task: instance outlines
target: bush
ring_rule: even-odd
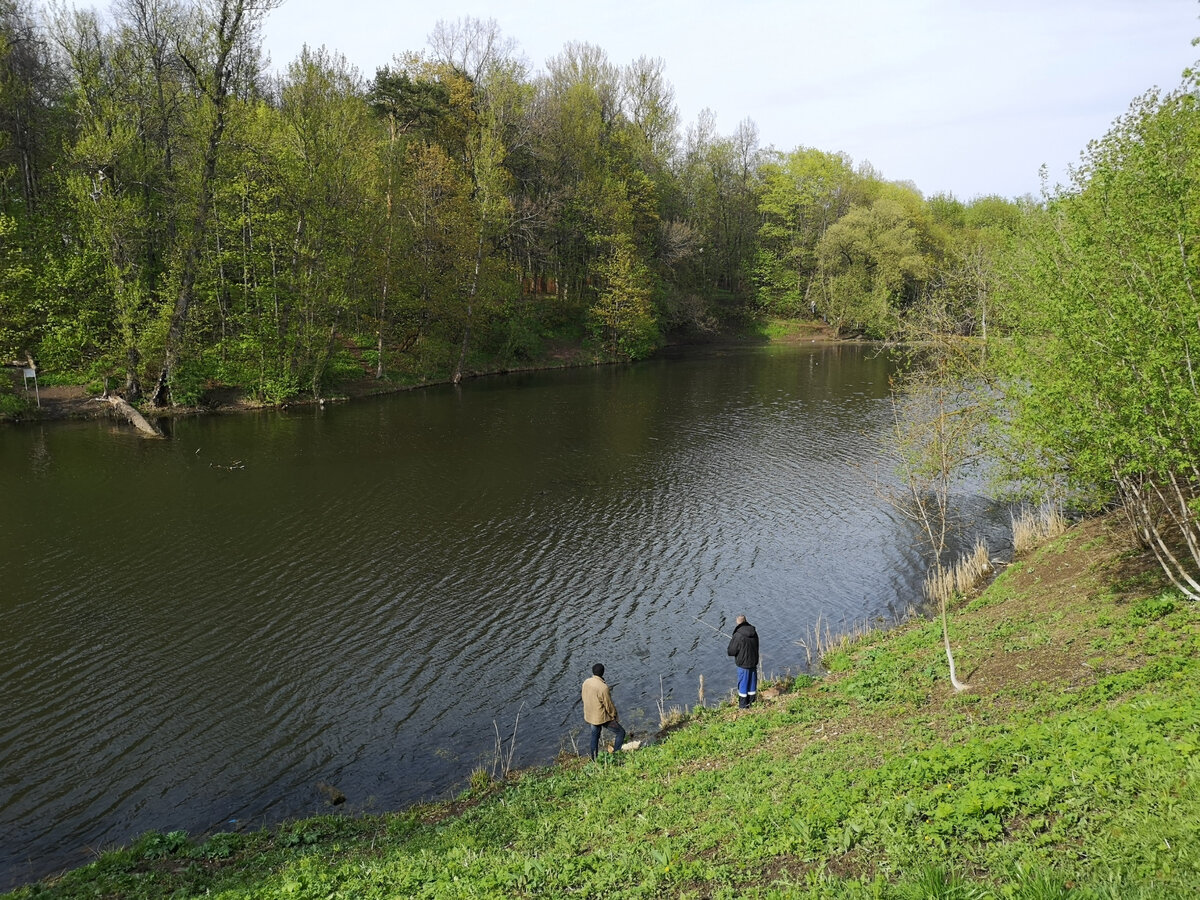
[[[0,392],[0,420],[18,420],[26,418],[35,413],[36,407],[33,397],[22,392],[11,393],[5,392]]]

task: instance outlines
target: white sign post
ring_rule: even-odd
[[[40,407],[40,393],[38,388],[36,368],[26,367],[23,369],[24,385],[26,392],[28,388],[29,379],[33,380],[35,388],[35,395],[39,409]]]

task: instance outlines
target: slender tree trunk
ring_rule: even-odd
[[[956,693],[966,689],[967,685],[959,681],[957,674],[956,665],[948,633],[947,600],[943,597],[940,604],[940,609],[943,641],[948,663],[950,681]],[[941,576],[941,568],[939,564],[937,573]]]
[[[163,407],[171,402],[170,379],[177,364],[189,310],[192,306],[201,258],[204,232],[212,200],[222,137],[226,122],[225,116],[232,75],[230,59],[247,13],[247,0],[222,0],[216,30],[217,52],[211,72],[211,89],[207,92],[215,113],[208,137],[202,169],[199,193],[183,257],[179,288],[168,328],[163,364],[150,400],[154,407]],[[201,81],[198,70],[192,69],[194,77]]]
[[[476,254],[472,279],[467,293],[466,318],[459,358],[452,380],[455,385],[461,383],[462,375],[471,335],[473,304],[477,289],[484,246],[484,229],[482,220],[479,229]]]
[[[394,235],[393,218],[393,187],[392,156],[396,139],[396,126],[394,116],[389,121],[389,145],[386,196],[386,205],[387,227],[385,245],[385,256],[383,262],[383,277],[378,318],[376,379],[383,379],[385,371],[384,355],[385,339],[385,327]]]

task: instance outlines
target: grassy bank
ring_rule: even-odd
[[[1093,519],[1013,564],[981,595],[964,601],[951,617],[952,638],[971,689],[956,696],[948,685],[938,625],[921,621],[840,646],[828,655],[828,677],[796,680],[746,714],[731,708],[703,709],[652,747],[590,763],[570,759],[496,783],[479,776],[457,801],[368,818],[323,817],[266,832],[218,834],[197,845],[181,833],[146,836],[133,847],[104,855],[88,867],[16,892],[13,897],[509,897],[513,896],[856,897],[1196,897],[1200,890],[1200,611],[1165,588],[1153,566],[1131,551],[1116,523]]]

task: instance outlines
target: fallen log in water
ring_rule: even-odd
[[[163,438],[165,434],[149,421],[136,409],[122,398],[116,395],[108,395],[106,399],[122,416],[142,434],[149,437]]]

